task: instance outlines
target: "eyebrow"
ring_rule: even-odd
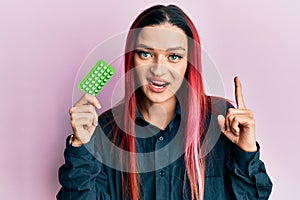
[[[169,51],[180,50],[186,51],[186,49],[180,46],[176,47],[174,47],[166,49],[165,51]],[[155,49],[144,44],[138,44],[137,46],[136,44],[136,48],[144,48],[149,50],[153,50]]]

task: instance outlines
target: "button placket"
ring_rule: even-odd
[[[159,173],[159,174],[161,177],[165,176],[166,172],[163,170],[162,169]]]
[[[164,146],[166,138],[164,137],[166,133],[162,131],[162,132],[158,133],[162,136],[160,136],[156,139],[155,150],[155,160],[156,170],[155,174],[156,184],[156,199],[159,200],[169,199],[169,193],[170,188],[168,186],[169,181],[167,172],[165,168],[161,168],[162,166],[161,164],[165,162],[166,156],[166,155],[161,152],[157,151],[160,149],[165,147]]]

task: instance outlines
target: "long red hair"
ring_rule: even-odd
[[[189,84],[189,90],[184,92],[188,97],[185,104],[180,106],[187,106],[181,110],[185,110],[187,118],[185,127],[185,154],[186,172],[191,190],[191,198],[198,200],[203,199],[204,195],[204,176],[205,166],[204,159],[201,155],[201,137],[204,133],[204,126],[205,118],[208,108],[206,95],[205,95],[202,75],[201,54],[201,48],[199,36],[194,25],[188,16],[179,8],[173,5],[166,6],[158,5],[147,9],[140,14],[133,23],[128,34],[125,49],[125,73],[129,72],[134,66],[133,60],[136,38],[141,27],[158,25],[164,23],[169,23],[182,29],[189,39],[188,60],[188,65],[185,77]],[[128,73],[125,79],[125,104],[123,108],[124,114],[124,130],[130,131],[130,134],[123,134],[121,140],[121,147],[132,153],[128,158],[126,166],[130,171],[126,177],[122,174],[123,192],[123,197],[128,196],[133,200],[137,200],[140,198],[139,193],[139,176],[137,170],[135,152],[136,152],[135,137],[131,136],[135,134],[134,125],[134,120],[137,113],[137,105],[141,94],[135,88],[135,81],[133,73]],[[178,98],[183,97],[187,97],[179,94]],[[128,118],[128,112],[131,118]]]

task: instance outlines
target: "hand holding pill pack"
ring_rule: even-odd
[[[116,72],[114,68],[113,68],[104,61],[101,58],[95,65],[83,79],[79,84],[78,87],[81,90],[85,93],[88,93],[97,96],[104,87]]]

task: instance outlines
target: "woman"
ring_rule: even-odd
[[[186,14],[180,9],[173,5],[165,6],[157,5],[146,10],[139,15],[133,23],[127,38],[125,53],[126,88],[124,101],[114,108],[106,112],[98,117],[95,108],[101,107],[97,99],[91,95],[86,94],[70,109],[71,121],[74,134],[67,138],[67,146],[65,152],[66,163],[59,169],[59,176],[60,182],[63,186],[57,196],[58,199],[193,199],[268,199],[273,185],[267,174],[263,163],[259,159],[259,146],[256,141],[255,130],[255,124],[252,111],[247,109],[243,99],[240,80],[235,77],[235,92],[237,108],[233,107],[230,103],[222,99],[205,95],[201,70],[201,53],[200,40],[195,27]],[[106,148],[104,134],[111,142],[111,148]],[[212,142],[212,138],[217,138],[216,142]],[[113,156],[117,151],[118,157]]]

